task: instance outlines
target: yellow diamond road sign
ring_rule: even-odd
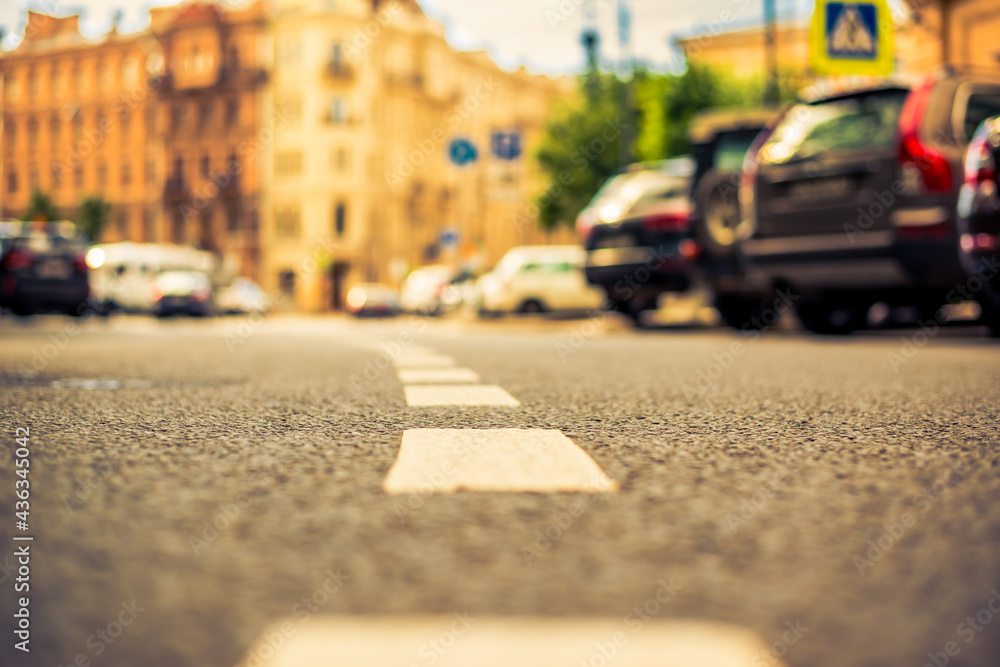
[[[887,0],[867,0],[855,1],[833,0],[817,0],[811,26],[811,65],[814,72],[820,75],[866,75],[883,76],[891,74],[894,68],[893,24]]]

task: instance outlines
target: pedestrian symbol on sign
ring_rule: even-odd
[[[849,5],[842,3],[831,3],[827,5],[828,53],[833,58],[853,58],[871,60],[877,58],[876,23],[876,8],[872,5]]]

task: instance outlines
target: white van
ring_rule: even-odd
[[[583,271],[586,256],[583,247],[572,245],[555,245],[551,246],[523,246],[513,248],[505,255],[492,272],[481,277],[477,284],[478,312],[483,315],[507,312],[528,313],[577,310],[583,311],[601,308],[606,297],[603,290],[590,286],[586,281]]]
[[[109,309],[119,309],[131,312],[152,312],[154,305],[150,292],[151,285],[159,274],[166,271],[198,271],[211,276],[216,267],[215,257],[210,253],[186,245],[122,242],[92,246],[87,255],[87,262],[90,267],[90,285],[94,300]]]

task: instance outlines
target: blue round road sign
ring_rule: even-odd
[[[448,151],[451,162],[459,166],[463,166],[475,162],[478,156],[475,145],[467,139],[461,138],[456,138],[450,142]]]

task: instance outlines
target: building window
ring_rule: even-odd
[[[226,108],[226,126],[233,127],[238,125],[239,117],[239,104],[237,99],[232,99],[227,101]]]
[[[38,122],[36,118],[32,117],[28,119],[27,128],[29,147],[34,150],[36,147],[38,136]]]
[[[343,67],[343,49],[341,43],[337,42],[332,45],[330,63],[331,68],[335,71],[340,71]]]
[[[35,100],[39,90],[39,78],[34,69],[29,70],[28,79],[28,94],[30,100]]]
[[[104,133],[110,130],[110,127],[107,120],[107,116],[103,110],[98,110],[95,120],[95,126],[99,133]]]
[[[18,190],[18,178],[17,173],[12,166],[8,166],[7,171],[7,191],[10,193],[16,193]]]
[[[285,239],[297,238],[299,234],[300,218],[300,214],[298,208],[289,206],[279,210],[276,216],[276,236]]]
[[[181,129],[185,122],[185,106],[182,104],[175,104],[172,109],[171,120],[171,130],[175,132]]]
[[[131,164],[127,161],[123,161],[121,167],[121,182],[123,186],[127,186],[131,184]]]
[[[349,163],[349,157],[347,149],[343,147],[341,147],[330,153],[330,166],[332,170],[343,172],[347,170]]]
[[[199,129],[203,131],[211,127],[213,119],[213,115],[214,105],[210,102],[205,102],[200,105],[199,112]]]
[[[341,97],[336,97],[331,100],[328,114],[331,121],[338,124],[346,123],[348,119],[348,108],[347,101]]]
[[[153,242],[155,239],[155,235],[154,224],[155,220],[152,208],[147,206],[143,210],[143,242]]]
[[[145,123],[147,132],[151,135],[156,133],[156,119],[155,108],[150,107],[145,110]]]
[[[83,119],[82,112],[77,110],[72,120],[73,134],[73,138],[74,142],[79,143],[83,137]]]
[[[60,164],[54,161],[51,166],[51,179],[53,190],[61,186],[63,182],[63,177],[62,168]]]
[[[279,42],[277,50],[277,61],[278,65],[287,67],[299,65],[301,63],[303,55],[303,44],[301,40],[297,39],[287,39]]]
[[[39,178],[38,171],[36,167],[32,166],[29,170],[29,187],[31,191],[35,191],[39,189]]]
[[[6,135],[6,148],[7,152],[12,152],[16,142],[17,128],[17,122],[12,118],[7,118],[5,121],[6,129],[5,127]]]
[[[53,148],[55,148],[55,144],[57,143],[61,127],[61,121],[58,114],[53,114],[50,119],[50,130]]]
[[[156,176],[155,163],[152,159],[147,159],[145,166],[145,172],[146,182],[149,186],[155,184],[156,180]]]
[[[77,61],[73,66],[72,75],[72,82],[73,90],[77,95],[83,92],[85,85],[85,77],[84,70]]]
[[[303,162],[303,156],[301,152],[297,151],[278,152],[275,157],[275,171],[278,176],[296,176],[302,174]]]
[[[279,273],[279,286],[282,292],[290,295],[294,295],[296,284],[296,275],[294,271],[290,270],[284,270]]]
[[[200,160],[200,175],[204,178],[208,178],[210,175],[210,157],[207,155],[203,155]]]
[[[232,206],[227,209],[226,220],[227,232],[236,232],[239,228],[239,218],[237,206]]]
[[[107,183],[107,168],[103,162],[99,164],[97,170],[97,179],[98,187],[102,188],[106,187]]]
[[[84,178],[84,171],[82,166],[77,166],[74,170],[74,187],[79,188],[83,188]]]
[[[338,202],[335,207],[334,212],[334,230],[337,237],[341,237],[344,235],[346,227],[346,205],[342,202]]]
[[[281,116],[281,121],[297,124],[301,118],[302,112],[302,101],[300,97],[294,96],[290,96],[276,101],[275,109],[278,115]]]
[[[179,181],[183,181],[183,160],[180,156],[176,156],[173,161],[171,176],[171,178]]]

